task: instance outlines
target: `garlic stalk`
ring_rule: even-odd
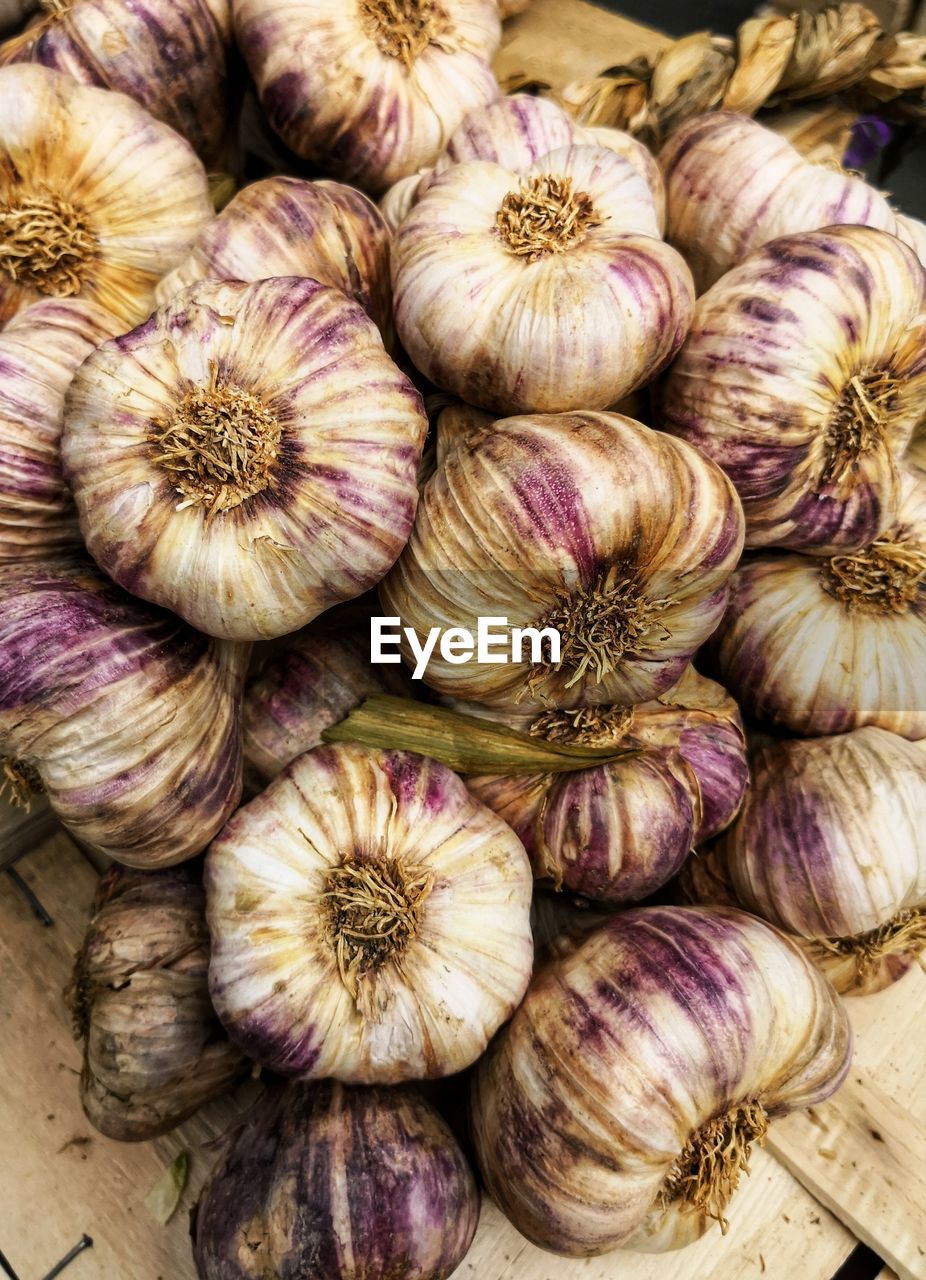
[[[926,477],[910,472],[905,481],[898,523],[862,550],[822,560],[799,556],[758,556],[744,561],[733,577],[728,610],[710,643],[719,675],[749,715],[805,735],[833,734],[872,724],[912,739],[926,738],[926,689],[921,675],[926,669]]]
[[[876,539],[896,518],[900,495],[898,464],[918,423],[926,414],[926,276],[912,251],[893,237],[866,227],[842,226],[773,240],[730,271],[699,300],[690,333],[667,378],[662,393],[662,420],[667,429],[689,441],[726,470],[743,501],[748,547],[780,546],[824,555],[856,550]]]
[[[675,1248],[697,1239],[716,1221],[726,1230],[728,1207],[754,1142],[761,1141],[773,1117],[822,1101],[838,1088],[850,1067],[851,1033],[844,1007],[830,986],[793,941],[758,919],[731,909],[653,907],[630,910],[613,917],[539,972],[520,1008],[476,1069],[471,1096],[472,1128],[478,1163],[491,1196],[520,1232],[545,1249],[575,1257],[599,1254],[618,1247],[652,1252]]]
[[[624,157],[598,146],[561,147],[518,172],[482,160],[453,165],[440,174],[401,224],[394,243],[392,257],[396,328],[402,343],[419,370],[436,385],[479,407],[505,413],[606,407],[656,376],[679,349],[690,322],[694,298],[690,274],[681,257],[659,239],[659,221],[651,191],[641,173]],[[447,306],[448,293],[465,286],[468,306]]]
[[[225,129],[226,107],[226,48],[231,38],[230,0],[185,0],[181,6],[173,0],[147,0],[145,5],[128,3],[124,0],[40,0],[40,19],[0,47],[0,64],[32,62],[65,74],[83,84],[103,87],[132,97],[156,118],[180,133],[206,161],[215,161]]]
[[[862,994],[878,991],[904,974],[926,946],[926,861],[921,834],[922,816],[926,808],[926,756],[921,746],[878,728],[867,727],[837,736],[767,743],[753,756],[753,783],[739,819],[706,858],[694,858],[683,873],[683,887],[693,900],[716,901],[726,886],[738,904],[803,940],[806,951],[841,993]]]
[[[228,1089],[247,1072],[247,1062],[225,1037],[209,1000],[207,985],[209,944],[204,915],[205,897],[196,877],[185,867],[155,873],[133,872],[114,867],[100,881],[91,921],[77,955],[67,996],[84,1054],[80,1088],[84,1110],[91,1123],[108,1137],[130,1142],[151,1139],[179,1125],[205,1103]]]
[[[389,276],[389,231],[377,208],[357,190],[329,181],[310,182],[291,177],[271,177],[244,187],[202,232],[186,259],[159,284],[155,294],[160,305],[169,301],[178,291],[204,279],[253,281],[274,277],[305,276],[341,290],[361,305],[385,336],[391,333],[391,286]]]
[[[40,66],[18,65],[0,69],[0,324],[43,296],[58,298],[78,296],[110,312],[121,327],[134,325],[149,316],[156,281],[182,259],[213,213],[205,171],[187,143],[125,96],[78,84],[70,78]]]
[[[521,999],[530,975],[532,958],[529,912],[532,880],[524,849],[508,827],[470,795],[460,779],[447,768],[417,755],[344,746],[319,748],[298,758],[260,795],[237,812],[211,846],[206,861],[207,915],[212,943],[209,990],[228,1033],[249,1056],[276,1071],[306,1079],[330,1077],[350,1083],[386,1083],[452,1074],[473,1062]]]
[[[720,687],[689,670],[681,682],[658,699],[633,708],[598,707],[503,717],[541,739],[621,746],[630,752],[626,758],[574,773],[467,777],[468,788],[513,828],[527,850],[536,876],[552,883],[553,887],[614,905],[639,900],[652,894],[677,872],[693,847],[728,826],[739,808],[749,779],[744,737],[736,705]]]
[[[414,1089],[348,1088],[331,1080],[315,1085],[271,1085],[236,1134],[201,1195],[193,1220],[194,1256],[199,1280],[260,1280],[272,1276],[311,1276],[313,1280],[344,1280],[348,1277],[388,1280],[446,1280],[462,1260],[475,1234],[480,1200],[471,1171],[450,1129],[427,1101]]]
[[[666,182],[669,239],[685,256],[701,293],[729,269],[767,242],[786,235],[839,225],[861,224],[888,232],[922,251],[921,233],[896,215],[882,195],[857,176],[823,165],[808,163],[786,139],[746,117],[720,110],[690,119],[670,137],[659,156]]]
[[[0,755],[13,775],[36,774],[60,820],[82,843],[132,866],[151,868],[184,861],[202,850],[235,807],[241,793],[240,699],[248,648],[218,644],[190,630],[175,617],[130,598],[82,561],[55,561],[26,566],[0,566]]]
[[[235,32],[271,124],[293,151],[341,179],[377,193],[431,162],[468,111],[494,100],[500,92],[490,65],[501,38],[497,0],[357,0],[293,0],[282,13],[274,0],[233,0]]]
[[[434,627],[460,626],[476,635],[479,616],[505,617],[509,628],[556,629],[561,640],[559,661],[542,645],[538,654],[523,646],[519,662],[453,664],[435,650],[423,675],[425,682],[441,693],[490,705],[542,710],[604,704],[628,706],[651,699],[678,682],[694,652],[716,627],[724,609],[728,581],[742,549],[742,516],[735,493],[721,470],[685,443],[616,414],[576,413],[515,418],[500,422],[477,447],[453,451],[425,487],[409,544],[379,589],[384,610],[423,637]]]
[[[65,393],[77,367],[112,332],[113,318],[86,300],[50,298],[34,303],[12,319],[0,334],[0,563],[20,563],[26,560],[47,559],[67,550],[79,551],[82,546],[75,509],[61,473],[60,444]]]
[[[280,278],[249,283],[204,281],[177,295],[145,324],[119,340],[103,344],[80,368],[68,395],[62,454],[88,548],[107,573],[134,594],[171,609],[208,635],[243,640],[280,636],[301,627],[330,606],[363,593],[383,577],[406,541],[417,502],[416,469],[427,426],[418,393],[387,355],[373,322],[341,292],[305,278]]]

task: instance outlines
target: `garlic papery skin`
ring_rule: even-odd
[[[204,281],[177,295],[144,325],[118,340],[103,344],[81,367],[68,395],[62,454],[88,548],[102,568],[132,593],[171,609],[206,634],[240,641],[276,637],[301,627],[335,603],[358,596],[375,584],[393,563],[408,537],[417,501],[416,472],[427,425],[419,394],[388,356],[373,322],[342,292],[305,278],[279,278],[250,283]]]
[[[898,465],[917,424],[926,414],[926,275],[912,251],[893,236],[865,227],[841,226],[773,240],[732,270],[698,300],[692,328],[662,388],[662,424],[723,466],[738,490],[747,520],[746,547],[779,546],[821,555],[855,550],[874,540],[896,518],[900,495]]]
[[[546,1250],[581,1258],[621,1247],[649,1252],[677,1248],[698,1238],[717,1220],[725,1226],[727,1208],[753,1141],[762,1139],[770,1118],[823,1101],[841,1085],[851,1063],[851,1032],[842,1001],[795,943],[762,921],[731,909],[648,907],[619,913],[539,972],[521,1006],[475,1071],[471,1101],[472,1129],[479,1167],[492,1198],[521,1233]]]
[[[922,838],[922,818],[926,808],[926,754],[921,746],[877,727],[866,727],[836,736],[768,743],[752,757],[752,785],[741,815],[707,858],[710,873],[729,886],[739,905],[805,941],[808,953],[841,992],[860,995],[879,990],[902,976],[926,946],[926,858]],[[714,897],[702,874],[690,878],[685,877],[691,892]]]
[[[216,159],[226,126],[226,50],[231,34],[230,0],[144,0],[144,4],[115,0],[41,0],[42,17],[0,48],[0,64],[32,62],[62,73],[83,84],[98,86],[124,94],[140,103],[150,114],[184,136],[207,163]]]
[[[719,675],[748,715],[804,735],[836,734],[873,724],[911,739],[926,738],[926,694],[922,674],[926,668],[926,478],[909,475],[905,482],[906,493],[898,524],[863,550],[823,561],[797,555],[746,558],[732,579],[729,607],[710,645]]]
[[[76,83],[69,77],[39,66],[17,65],[0,69],[0,324],[40,297],[82,297],[111,313],[123,328],[137,324],[151,313],[155,283],[184,257],[213,213],[205,170],[188,143],[127,97]]]
[[[369,632],[360,630],[328,631],[322,621],[280,642],[247,681],[243,706],[243,736],[246,777],[255,792],[278,775],[294,758],[321,744],[323,731],[342,720],[369,695],[379,693],[407,694],[408,684],[402,667],[371,663]]]
[[[233,0],[234,30],[270,123],[295,153],[318,164],[334,176],[375,193],[432,162],[466,113],[498,97],[499,89],[490,65],[500,41],[500,22],[495,0],[322,0],[293,0],[283,12],[274,0]]]
[[[0,564],[48,558],[69,550],[79,552],[82,548],[76,513],[62,475],[59,449],[66,390],[76,369],[96,345],[112,334],[113,318],[83,299],[47,299],[32,304],[12,319],[0,333]]]
[[[262,794],[238,811],[209,849],[206,862],[207,913],[212,944],[209,989],[228,1033],[249,1056],[276,1071],[306,1079],[330,1077],[351,1083],[387,1083],[452,1074],[473,1062],[521,999],[531,973],[532,951],[529,917],[532,877],[523,847],[508,827],[470,794],[453,771],[416,754],[343,746],[319,748],[296,759]]]
[[[479,407],[502,414],[526,411],[551,412],[576,408],[603,409],[656,376],[680,347],[690,322],[694,296],[690,274],[681,257],[658,238],[658,217],[647,182],[628,160],[601,147],[574,146],[551,152],[529,168],[518,172],[477,160],[452,166],[434,181],[401,225],[394,241],[392,259],[396,328],[416,367],[438,386]],[[465,308],[449,306],[446,300],[462,289],[469,300]]]
[[[100,880],[91,921],[77,954],[67,997],[84,1053],[80,1098],[89,1121],[105,1136],[128,1142],[152,1139],[179,1125],[206,1102],[227,1090],[247,1072],[248,1064],[225,1036],[207,995],[209,942],[205,921],[205,897],[197,876],[186,867],[151,873],[113,867]]]
[[[174,616],[132,599],[82,561],[55,561],[20,567],[0,566],[0,755],[36,773],[60,821],[83,843],[128,865],[149,869],[181,862],[199,854],[234,809],[241,794],[240,701],[248,647],[218,644],[194,632]]]
[[[390,231],[394,233],[416,202],[422,178],[422,174],[414,173],[399,180],[391,186],[381,198],[378,205],[380,211]]]
[[[261,180],[244,187],[202,232],[187,258],[158,285],[155,296],[161,306],[182,289],[205,279],[253,281],[274,277],[304,276],[341,290],[360,304],[384,335],[391,335],[391,287],[389,273],[389,229],[376,207],[360,192],[338,183],[277,176]]]
[[[547,712],[537,716],[504,717],[508,723],[547,740],[619,745],[631,752],[625,759],[572,773],[466,777],[469,789],[512,827],[527,849],[535,875],[560,890],[612,905],[638,901],[663,886],[679,869],[693,847],[729,825],[739,808],[749,779],[745,740],[736,704],[719,686],[689,670],[681,682],[658,700],[629,709],[598,707],[569,712]],[[472,706],[458,708],[473,713]]]
[[[713,632],[724,610],[728,581],[742,549],[743,517],[733,489],[722,471],[690,446],[615,413],[576,413],[501,420],[476,446],[454,450],[424,488],[410,542],[379,590],[384,609],[425,638],[432,627],[463,627],[476,636],[479,617],[507,618],[508,628],[556,629],[561,639],[559,662],[545,649],[537,659],[525,645],[519,661],[451,663],[435,649],[421,678],[433,689],[456,698],[524,710],[607,704],[629,706],[656,697],[679,680],[697,647]]]
[[[523,12],[530,6],[533,0],[497,0],[499,11],[502,19],[504,20]]]
[[[479,1195],[471,1172],[452,1132],[431,1105],[413,1088],[349,1088],[331,1080],[314,1085],[274,1085],[259,1099],[206,1185],[193,1217],[194,1256],[200,1280],[263,1280],[267,1277],[310,1277],[314,1280],[446,1280],[462,1260],[474,1236],[479,1213]]]
[[[747,117],[729,112],[713,112],[690,119],[672,134],[659,156],[666,184],[669,240],[685,255],[700,293],[760,246],[781,236],[833,226],[857,224],[882,229],[915,246],[918,238],[906,219],[901,221],[881,194],[858,177],[820,164],[809,164],[787,139]]]

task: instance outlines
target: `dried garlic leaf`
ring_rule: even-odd
[[[650,106],[661,126],[664,135],[668,135],[688,117],[716,109],[721,102],[735,63],[731,42],[725,38],[713,36],[707,32],[698,32],[679,40],[661,55],[654,69],[650,90]]]
[[[722,104],[724,109],[752,116],[775,91],[790,60],[795,41],[796,23],[795,16],[777,16],[768,18],[754,18],[742,23],[737,32],[737,65],[726,89]]]
[[[145,1199],[145,1206],[155,1220],[161,1225],[166,1225],[176,1210],[188,1182],[190,1163],[189,1154],[184,1151],[179,1153],[172,1163],[165,1168]]]

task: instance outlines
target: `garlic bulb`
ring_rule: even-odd
[[[387,1083],[452,1074],[473,1062],[522,997],[531,973],[532,952],[529,916],[532,877],[522,846],[507,826],[471,796],[454,772],[419,755],[343,746],[319,748],[300,757],[259,796],[237,812],[211,846],[206,863],[207,913],[212,945],[209,988],[225,1028],[247,1054],[274,1070],[306,1079],[331,1077],[350,1083]]]
[[[613,917],[562,958],[542,969],[510,1024],[499,1035],[475,1074],[472,1097],[472,1129],[478,1162],[490,1194],[521,1233],[543,1248],[571,1256],[595,1255],[620,1246],[654,1252],[690,1243],[724,1215],[753,1141],[762,1139],[770,1118],[822,1101],[837,1089],[850,1067],[851,1035],[843,1005],[827,982],[791,940],[758,919],[730,909],[651,907],[631,910]]]
[[[156,281],[180,261],[213,214],[205,171],[188,144],[125,96],[75,83],[71,78],[39,66],[20,65],[0,68],[0,324],[42,296],[61,298],[78,295],[103,307],[123,326],[137,324],[150,313]]]
[[[369,631],[329,631],[316,624],[284,640],[266,659],[247,682],[243,707],[243,738],[246,775],[257,791],[300,754],[321,744],[323,731],[341,720],[369,694],[388,692],[399,694],[407,692],[407,683],[401,667],[371,664]]]
[[[629,709],[597,707],[505,718],[510,725],[547,740],[621,745],[635,754],[608,764],[571,773],[467,777],[468,788],[512,827],[529,853],[535,875],[566,891],[611,904],[637,901],[654,892],[677,872],[692,848],[729,825],[739,808],[749,779],[744,736],[736,705],[719,686],[689,670],[681,682],[657,700]]]
[[[912,739],[926,738],[926,688],[921,674],[926,670],[926,476],[907,476],[899,523],[863,550],[822,561],[801,556],[760,556],[745,560],[733,577],[728,610],[711,644],[720,677],[748,714],[808,736],[838,733],[872,724]]]
[[[645,179],[629,160],[596,146],[569,146],[552,152],[519,173],[485,161],[454,164],[438,176],[398,229],[392,256],[396,327],[402,343],[419,370],[440,387],[477,406],[504,413],[606,407],[658,374],[680,347],[690,322],[694,298],[690,274],[681,257],[660,240],[655,204]],[[448,297],[465,287],[467,307],[448,306]]]
[[[181,862],[202,850],[235,807],[241,792],[240,699],[248,648],[215,643],[185,627],[176,617],[131,599],[81,561],[56,561],[21,567],[0,566],[0,756],[37,775],[59,819],[82,842],[129,865],[150,868]]]
[[[451,663],[435,650],[424,673],[425,682],[441,693],[494,706],[575,708],[591,704],[628,706],[654,698],[678,681],[696,648],[713,632],[724,609],[728,581],[742,549],[742,516],[734,491],[720,469],[684,443],[616,414],[577,413],[502,420],[476,447],[454,450],[424,489],[410,542],[379,590],[384,610],[425,637],[433,626],[464,627],[476,635],[480,616],[505,617],[510,628],[553,628],[561,634],[560,661],[552,662],[548,647],[533,655],[524,645],[520,661]]]
[[[666,182],[669,239],[685,256],[701,293],[729,269],[765,243],[784,235],[838,225],[860,224],[890,232],[910,245],[924,247],[919,232],[910,226],[910,219],[899,219],[881,194],[859,178],[823,164],[809,164],[786,138],[746,117],[728,112],[713,112],[690,119],[672,134],[659,156]]]
[[[216,158],[226,125],[226,49],[232,31],[229,0],[150,0],[143,6],[120,0],[41,0],[42,17],[0,48],[0,65],[24,62],[39,63],[86,85],[99,86],[125,94],[140,103],[150,114],[183,135],[207,162]]]
[[[331,1080],[315,1085],[272,1085],[256,1104],[203,1191],[193,1219],[194,1254],[199,1280],[263,1280],[267,1277],[310,1277],[317,1280],[446,1280],[462,1260],[475,1234],[480,1201],[471,1171],[451,1131],[430,1104],[413,1089],[348,1088]]]
[[[89,302],[79,298],[61,300],[50,298],[34,303],[14,317],[0,333],[0,563],[48,558],[64,551],[82,549],[75,510],[62,476],[59,450],[65,393],[76,369],[96,345],[112,334],[112,318]]]
[[[857,549],[874,540],[896,517],[899,498],[898,464],[917,424],[926,414],[926,276],[913,253],[896,238],[866,227],[843,226],[773,240],[729,272],[699,300],[690,333],[665,382],[661,399],[665,428],[689,441],[726,470],[743,501],[748,547],[781,546],[824,555]]]
[[[316,162],[337,177],[377,193],[429,163],[444,146],[451,132],[469,111],[497,98],[499,90],[490,64],[500,41],[500,20],[495,0],[357,0],[293,0],[282,13],[274,0],[232,0],[237,38],[272,126],[296,154]]]
[[[210,1002],[207,985],[209,943],[204,914],[205,902],[202,887],[186,867],[151,874],[113,867],[100,881],[91,921],[77,955],[67,995],[84,1053],[80,1096],[89,1121],[106,1136],[125,1141],[147,1140],[175,1128],[206,1102],[230,1088],[248,1069],[244,1059],[225,1037]]]
[[[417,500],[416,469],[427,426],[418,392],[387,356],[375,326],[345,294],[309,279],[281,278],[249,283],[204,281],[181,293],[132,334],[100,346],[80,369],[69,391],[62,454],[88,548],[105,571],[134,594],[167,607],[209,635],[244,641],[293,632],[328,607],[370,589],[390,567],[407,539]]]
[[[806,950],[839,991],[856,995],[880,990],[901,976],[926,946],[926,854],[922,839],[922,816],[926,809],[926,755],[920,746],[879,728],[865,727],[839,736],[772,742],[761,748],[753,758],[753,782],[740,818],[706,859],[707,869],[684,873],[690,895],[715,900],[707,876],[729,886],[737,902],[748,910],[806,941]]]
[[[379,210],[390,231],[394,233],[416,202],[422,177],[421,173],[414,173],[398,180],[386,192],[379,201]]]
[[[310,182],[290,177],[271,177],[244,187],[203,231],[186,259],[157,286],[156,295],[159,305],[168,302],[179,290],[205,279],[255,281],[271,277],[306,276],[345,292],[362,306],[384,334],[391,333],[391,288],[389,276],[389,229],[374,205],[358,191],[331,181]]]

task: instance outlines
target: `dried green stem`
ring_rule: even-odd
[[[541,175],[522,180],[519,190],[506,194],[496,216],[496,229],[507,249],[513,254],[532,262],[556,253],[562,253],[584,240],[589,229],[601,224],[592,201],[586,193],[574,191],[572,178]]]
[[[538,715],[532,722],[529,729],[530,735],[552,742],[572,743],[604,747],[619,741],[629,730],[633,721],[633,709],[604,705],[568,710],[551,710]]]
[[[447,27],[447,16],[436,0],[359,0],[359,10],[361,22],[366,32],[383,54],[401,61],[406,69],[410,70],[416,60],[431,43],[436,43]]]
[[[281,439],[280,424],[256,396],[233,384],[219,386],[214,383],[206,388],[192,388],[182,399],[168,420],[156,420],[149,439],[153,447],[152,460],[164,468],[183,500],[178,505],[178,510],[194,505],[207,506],[209,516],[235,507],[272,485]]]
[[[12,757],[0,757],[0,798],[7,794],[11,805],[29,810],[33,798],[45,791],[39,772],[33,765]]]
[[[854,937],[831,939],[814,939],[809,950],[823,958],[828,955],[854,957],[858,984],[863,985],[886,957],[894,955],[919,955],[926,946],[926,908],[913,908],[900,911],[890,920],[876,929]]]
[[[902,537],[889,534],[856,553],[832,557],[821,566],[820,575],[823,588],[850,611],[875,615],[902,614],[909,610],[923,590],[926,579],[926,545]]]
[[[725,1212],[743,1174],[749,1174],[748,1160],[753,1142],[763,1143],[768,1127],[768,1116],[761,1102],[754,1100],[745,1102],[710,1120],[692,1135],[673,1165],[663,1185],[661,1199],[664,1206],[680,1200],[683,1212],[700,1212],[717,1221],[725,1235],[729,1226]]]
[[[42,294],[55,297],[68,297],[79,293],[88,267],[97,254],[98,243],[83,214],[76,206],[52,191],[38,190],[29,193],[14,188],[0,199],[0,272],[17,284],[31,288]]]
[[[825,463],[821,478],[824,484],[838,483],[850,473],[860,458],[881,444],[897,390],[897,381],[885,370],[858,373],[850,379],[843,389],[829,422],[825,444]]]

